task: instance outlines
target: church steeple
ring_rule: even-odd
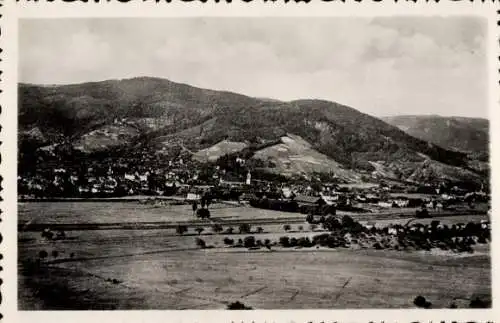
[[[247,185],[251,185],[251,175],[250,171],[248,171],[246,179],[246,183]]]

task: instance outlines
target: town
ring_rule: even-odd
[[[64,153],[78,155],[73,151],[67,152],[56,146],[39,149],[36,166],[30,165],[31,169],[24,171],[21,165],[18,180],[19,200],[29,200],[63,198],[82,198],[86,199],[105,198],[147,197],[160,199],[170,197],[190,203],[200,203],[203,196],[215,200],[235,201],[256,207],[295,212],[310,213],[311,209],[306,208],[311,205],[323,205],[332,206],[340,210],[364,213],[397,208],[421,208],[441,211],[446,210],[456,210],[458,205],[467,205],[467,213],[474,208],[475,203],[489,203],[489,185],[473,188],[444,182],[424,183],[399,182],[374,176],[367,171],[364,183],[346,183],[332,174],[313,174],[308,176],[299,174],[293,177],[286,177],[261,170],[254,160],[248,161],[237,153],[222,156],[213,162],[199,162],[186,151],[178,151],[150,156],[146,150],[128,154],[127,158],[110,156],[98,159],[85,157],[64,158],[77,162],[61,163]]]

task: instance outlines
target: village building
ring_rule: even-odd
[[[409,199],[402,198],[398,198],[393,200],[393,204],[397,205],[396,206],[401,208],[408,207],[410,201],[409,200]]]
[[[197,201],[201,200],[201,194],[197,192],[188,192],[186,196],[186,201],[193,202],[193,201]]]
[[[222,186],[226,186],[236,188],[240,188],[246,186],[246,181],[241,181],[238,177],[233,175],[230,173],[226,173],[219,177],[219,185]]]
[[[380,201],[376,204],[380,207],[385,208],[390,208],[392,207],[392,203],[388,201]]]

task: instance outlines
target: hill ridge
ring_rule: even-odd
[[[232,92],[204,89],[160,78],[145,76],[118,80],[91,82],[45,88],[35,85],[19,84],[19,130],[21,141],[21,148],[63,141],[85,147],[97,147],[103,151],[117,149],[111,144],[116,137],[124,147],[133,146],[135,150],[141,147],[153,154],[159,149],[169,149],[169,143],[180,142],[191,150],[196,151],[208,148],[222,141],[243,142],[258,146],[275,141],[288,133],[298,136],[312,145],[311,149],[328,157],[347,168],[373,170],[368,161],[384,161],[388,163],[407,163],[421,161],[420,153],[447,165],[469,168],[468,156],[462,152],[449,150],[410,135],[385,121],[342,104],[322,99],[303,99],[288,101],[260,99]],[[30,136],[46,139],[44,143],[35,142]],[[88,141],[82,145],[82,138]]]

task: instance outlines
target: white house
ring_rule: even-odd
[[[201,195],[197,193],[189,192],[191,193],[187,193],[186,200],[189,201],[197,201],[201,200]]]
[[[390,208],[392,207],[392,203],[383,201],[379,201],[381,202],[378,202],[378,206],[382,207],[383,208]]]
[[[394,203],[397,203],[395,204],[399,206],[397,207],[407,207],[409,204],[409,200],[407,199],[396,199],[395,198]]]

